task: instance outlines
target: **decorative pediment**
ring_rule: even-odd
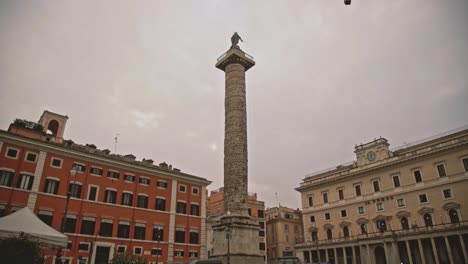
[[[350,226],[351,224],[352,223],[345,221],[343,221],[338,225],[342,228],[345,226]]]
[[[396,216],[400,218],[404,217],[408,217],[410,216],[410,212],[408,211],[403,210],[398,212],[397,211]]]
[[[312,226],[308,228],[308,232],[311,232],[318,231],[317,227],[313,226]]]
[[[358,225],[364,224],[369,222],[369,220],[367,218],[361,217],[356,220],[356,221]]]
[[[379,214],[379,215],[374,218],[373,217],[373,221],[388,220],[389,220],[393,217],[391,216],[387,216]]]
[[[443,209],[447,211],[451,209],[458,209],[460,208],[460,204],[452,202],[449,202],[443,205]]]
[[[428,213],[433,213],[434,209],[432,208],[426,207],[424,207],[420,209],[419,208],[418,213],[422,215]]]
[[[325,230],[329,229],[333,229],[334,226],[331,224],[328,223],[323,226]]]

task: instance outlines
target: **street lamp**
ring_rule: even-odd
[[[60,230],[61,233],[64,233],[68,212],[69,201],[71,197],[71,193],[72,194],[69,186],[70,180],[70,176],[75,176],[77,172],[74,166],[73,166],[69,173],[67,181],[68,189],[66,196],[66,202],[65,207],[64,216]],[[60,247],[56,255],[56,263],[64,263],[65,260],[62,260],[62,253],[61,255],[62,250]]]
[[[227,264],[230,264],[230,241],[232,234],[232,228],[229,226],[228,225],[225,229],[227,242]]]
[[[158,247],[159,249],[160,237],[160,231],[159,233],[160,229],[158,227],[156,230],[156,239]],[[159,251],[157,248],[156,257],[156,264],[158,264],[158,261]]]
[[[71,192],[69,184],[70,184],[70,176],[75,176],[77,172],[74,166],[69,172],[68,181],[67,179],[68,190],[66,196],[66,201],[64,214],[64,218],[62,222],[61,230],[61,233],[64,233],[65,226],[66,224],[68,211],[69,203],[72,194]]]

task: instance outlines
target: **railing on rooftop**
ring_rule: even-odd
[[[228,55],[226,54],[230,51],[229,50],[227,51],[217,58],[217,61],[219,61],[223,59]],[[241,52],[243,52],[244,56],[251,60],[255,59],[254,58],[254,57],[243,51],[241,49]]]

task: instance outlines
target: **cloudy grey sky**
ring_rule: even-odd
[[[16,117],[37,121],[44,109],[70,116],[65,136],[79,143],[94,143],[100,148],[114,149],[113,138],[119,132],[118,152],[170,163],[186,172],[212,180],[211,190],[223,185],[224,74],[214,66],[217,57],[229,48],[231,34],[236,30],[245,41],[240,47],[255,58],[257,65],[247,72],[248,129],[249,143],[249,191],[254,192],[271,207],[276,205],[275,191],[282,205],[300,207],[300,196],[294,189],[306,174],[353,160],[355,144],[367,142],[381,136],[388,139],[392,147],[433,135],[468,124],[468,0],[392,0],[383,1],[353,0],[352,6],[345,6],[342,0],[246,1],[8,1],[0,0],[0,127],[4,129]]]

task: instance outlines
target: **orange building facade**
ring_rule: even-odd
[[[148,259],[152,263],[186,263],[193,259],[203,259],[207,257],[205,235],[206,201],[206,186],[211,183],[206,179],[184,173],[178,169],[164,163],[155,166],[151,160],[136,161],[135,156],[110,154],[109,150],[99,150],[93,145],[78,145],[69,140],[63,140],[64,125],[68,117],[55,114],[46,111],[40,120],[41,124],[18,120],[11,124],[8,131],[0,130],[0,215],[4,216],[27,206],[35,212],[41,220],[57,230],[65,232],[69,239],[68,248],[63,250],[62,254],[67,263],[106,263],[117,253],[125,252]],[[54,263],[57,251],[46,251],[47,263]],[[67,216],[63,225],[65,211]],[[67,193],[69,196],[67,209]]]

